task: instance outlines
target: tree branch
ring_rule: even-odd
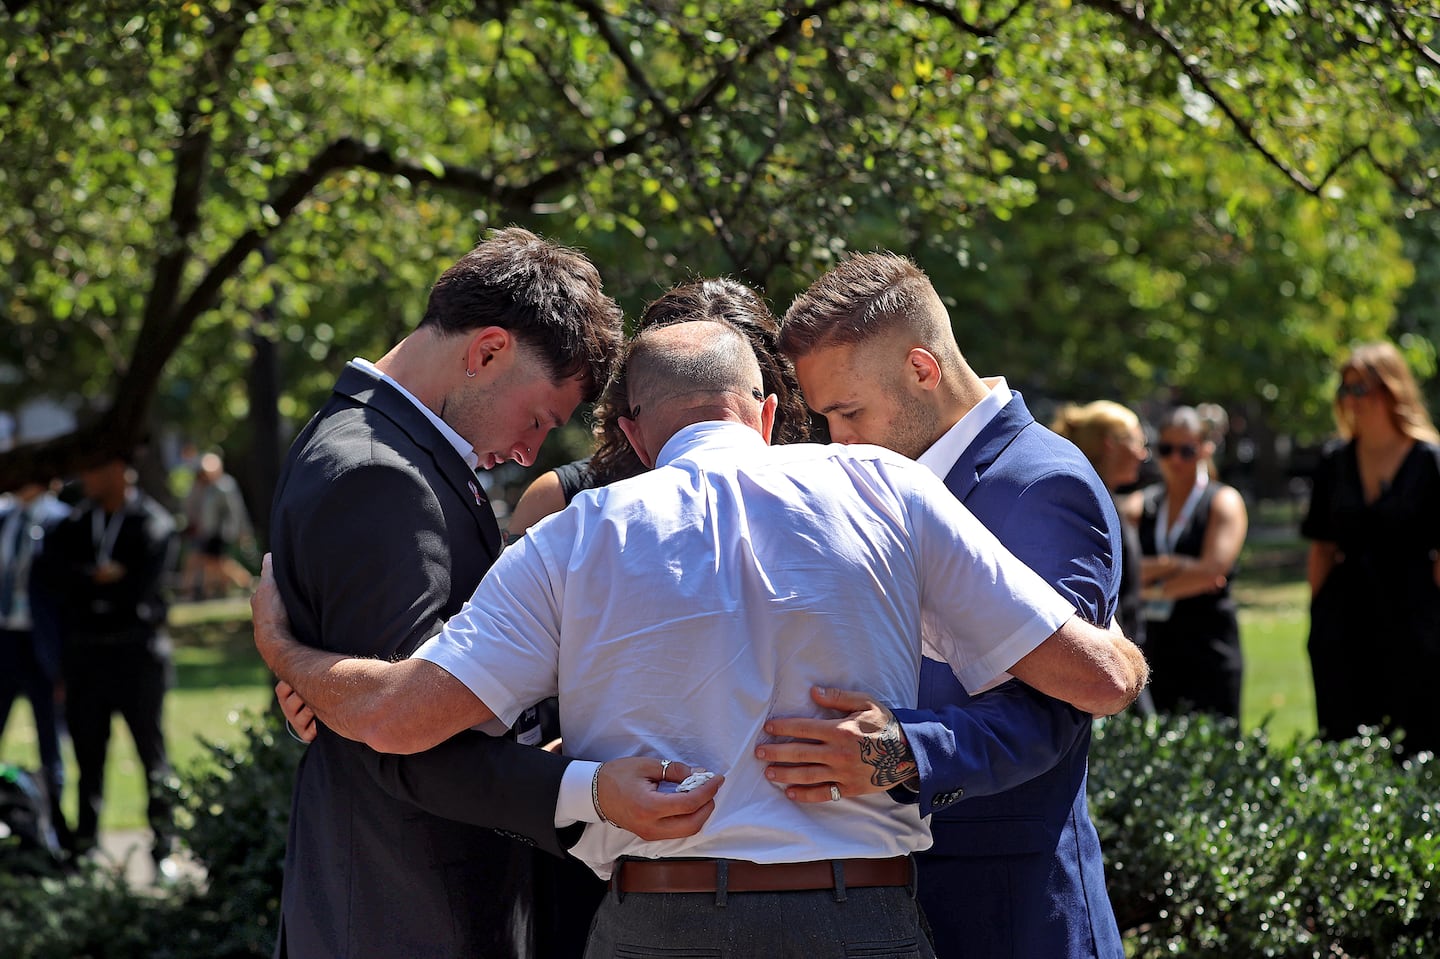
[[[1243,118],[1221,93],[1211,79],[1199,66],[1196,58],[1188,56],[1171,34],[1162,26],[1148,19],[1141,8],[1128,8],[1117,0],[1084,0],[1086,5],[1108,13],[1130,26],[1133,30],[1158,43],[1190,79],[1224,114],[1238,134],[1271,165],[1306,193],[1317,196],[1321,188],[1269,149],[1260,139],[1253,126]],[[1326,177],[1333,175],[1334,169]]]
[[[561,161],[556,167],[513,191],[516,201],[532,202],[535,197],[578,179],[585,171],[637,152],[660,133],[670,132],[677,137],[686,121],[705,112],[726,89],[733,85],[737,72],[798,34],[801,24],[810,17],[821,15],[842,4],[845,0],[820,0],[814,3],[794,10],[769,34],[724,63],[690,100],[679,109],[664,115],[658,123],[649,125],[616,142],[575,154]]]
[[[181,132],[175,151],[176,170],[169,217],[170,233],[163,237],[129,367],[117,385],[108,414],[122,441],[133,442],[142,432],[159,377],[179,341],[188,333],[193,320],[184,323],[176,314],[175,305],[180,295],[183,275],[192,254],[190,241],[200,224],[199,212],[212,141],[212,115],[222,87],[248,25],[248,18],[260,5],[259,0],[236,4],[229,19],[216,30],[213,44],[197,65],[190,92],[179,111]],[[200,105],[208,98],[213,103],[206,111]]]
[[[1019,0],[991,26],[983,26],[966,20],[953,6],[933,0],[905,0],[908,5],[925,11],[978,38],[992,38],[1028,4],[1028,0]]]
[[[1381,3],[1380,5],[1387,19],[1399,36],[1416,55],[1429,62],[1432,66],[1440,68],[1440,55],[1420,41],[1408,28],[1402,20],[1394,4],[1390,3]]]
[[[664,125],[672,125],[675,121],[674,115],[658,90],[653,86],[644,70],[631,54],[628,45],[617,35],[603,9],[591,0],[573,0],[575,6],[583,12],[595,23],[597,30],[611,52],[621,64],[627,76],[659,114]]]

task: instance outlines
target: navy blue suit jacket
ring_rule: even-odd
[[[1019,957],[1124,959],[1120,937],[1106,891],[1098,837],[1087,811],[1086,776],[1092,717],[1015,681],[972,699],[945,665],[927,659],[922,666],[919,708],[895,710],[919,763],[921,812],[932,815],[934,847],[919,856],[919,895],[934,931],[939,958],[994,959]],[[1035,422],[1018,393],[972,442],[947,476],[946,485],[1008,549],[1070,599],[1087,621],[1106,625],[1115,613],[1121,568],[1120,523],[1111,497],[1088,461],[1072,444]]]

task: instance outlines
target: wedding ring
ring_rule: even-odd
[[[830,787],[830,800],[838,802],[841,798],[841,794],[838,785],[832,784]]]
[[[666,759],[661,761],[660,781],[664,782],[666,779],[668,768],[672,763],[672,761]]]

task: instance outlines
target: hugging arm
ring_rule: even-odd
[[[799,801],[829,801],[832,782],[847,796],[890,790],[900,800],[918,799],[925,814],[961,795],[985,795],[1006,790],[1048,771],[1090,725],[1091,715],[1062,700],[1072,699],[1092,712],[1111,712],[1124,707],[1143,688],[1146,669],[1139,650],[1115,629],[1106,644],[1091,645],[1057,657],[1053,639],[1016,668],[1054,693],[1057,699],[1013,681],[973,699],[950,676],[935,678],[926,708],[891,708],[858,691],[820,690],[813,697],[822,706],[850,714],[840,719],[771,719],[767,733],[795,738],[796,742],[764,744],[756,753],[771,763],[766,776],[790,786],[786,794]],[[977,491],[977,506],[1012,553],[1061,593],[1082,616],[1096,621],[1109,618],[1118,586],[1118,519],[1103,487],[1064,470],[1055,470],[1017,489],[1015,485],[991,485],[988,497]],[[929,660],[926,672],[949,668]],[[1061,639],[1080,629],[1066,624]]]
[[[572,758],[467,730],[450,738],[445,730],[487,721],[493,714],[463,684],[439,667],[419,659],[395,663],[347,658],[306,647],[289,636],[288,622],[266,557],[258,589],[252,599],[257,646],[280,678],[276,691],[287,718],[306,742],[316,737],[316,717],[334,731],[386,751],[362,750],[361,760],[383,790],[434,815],[522,835],[550,854],[563,855],[579,833],[545,828],[548,812],[535,813],[538,796],[556,794]],[[690,793],[660,793],[657,786],[662,772],[658,758],[634,757],[605,762],[595,788],[612,823],[650,841],[695,835],[714,810],[713,798],[725,780],[719,776]],[[413,663],[434,674],[439,687],[421,694],[419,707],[400,679],[372,688],[376,676],[386,680],[392,667]],[[390,709],[421,710],[399,728],[387,719]],[[298,679],[324,702],[313,709],[292,681]],[[673,781],[690,773],[683,763],[672,763],[667,776]],[[445,740],[429,749],[424,744],[438,735]]]
[[[1135,700],[1148,682],[1149,670],[1142,652],[1115,625],[1104,631],[1073,616],[1047,640],[1012,666],[1009,673],[1041,692],[1070,703],[1079,709],[1097,716],[1108,715],[1121,711]]]
[[[346,656],[302,644],[291,636],[276,590],[264,585],[252,598],[256,647],[275,675],[289,685],[325,726],[348,739],[359,741],[381,752],[412,753],[434,746],[462,730],[491,721],[495,714],[456,678],[434,663],[415,659],[391,661]],[[265,558],[261,574],[270,578],[270,557]]]

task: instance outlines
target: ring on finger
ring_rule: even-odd
[[[830,787],[830,801],[839,801],[841,797],[839,786],[833,783]]]
[[[666,759],[660,761],[661,765],[660,777],[659,778],[662,782],[666,781],[668,767],[672,764],[671,760]]]

